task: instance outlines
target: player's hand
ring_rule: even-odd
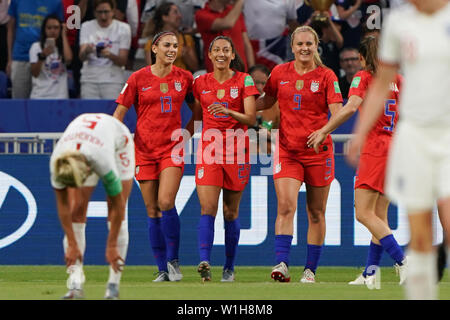
[[[209,106],[208,106],[207,110],[213,115],[221,114],[228,115],[229,113],[229,109],[224,106],[220,104],[213,104]]]
[[[317,154],[319,153],[319,146],[324,142],[327,137],[327,134],[323,133],[320,129],[312,133],[308,136],[307,146],[314,149]]]
[[[66,266],[68,267],[75,264],[77,260],[81,260],[79,261],[82,262],[83,258],[78,246],[73,246],[69,245],[66,251],[65,258]]]
[[[115,272],[121,272],[125,263],[124,259],[120,256],[118,252],[117,247],[113,247],[107,246],[106,251],[106,259],[108,263],[109,263]]]
[[[363,138],[357,135],[354,138],[349,141],[349,147],[347,151],[346,158],[347,162],[354,167],[357,167],[359,162],[360,150],[362,145],[363,145]]]

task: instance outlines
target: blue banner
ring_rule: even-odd
[[[49,155],[1,155],[0,160],[0,264],[63,264],[62,230],[57,215],[54,194],[49,181]],[[326,214],[327,224],[327,233],[320,265],[361,266],[365,264],[370,235],[365,228],[354,219],[353,196],[354,170],[347,165],[342,156],[336,156],[336,177],[331,187]],[[240,219],[242,227],[239,249],[236,261],[237,265],[266,265],[270,266],[275,264],[274,244],[274,230],[277,202],[272,176],[262,175],[262,165],[252,165],[252,175],[249,183],[244,192],[240,207]],[[200,208],[195,188],[195,164],[185,165],[185,171],[176,202],[181,221],[181,233],[180,260],[183,265],[196,265],[199,261],[197,245],[197,228],[200,212]],[[137,184],[135,184],[128,203],[127,211],[130,237],[127,265],[151,265],[155,263],[150,248],[148,237],[146,210]],[[89,206],[86,232],[87,244],[85,259],[85,264],[105,264],[104,253],[107,233],[105,193],[101,184],[95,190]],[[304,265],[306,256],[306,242],[307,220],[305,206],[305,193],[302,186],[299,196],[291,258],[291,265]],[[404,246],[410,239],[405,211],[391,205],[389,212],[389,222],[399,243]],[[215,240],[212,256],[212,265],[222,265],[225,259],[222,209],[220,208],[216,221]],[[385,253],[382,265],[393,265],[392,261]]]

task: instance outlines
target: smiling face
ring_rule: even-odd
[[[156,54],[156,63],[169,64],[173,64],[176,59],[177,55],[178,47],[178,42],[176,36],[172,34],[168,34],[162,36],[157,43],[152,46],[152,51]]]
[[[235,54],[233,50],[232,46],[230,42],[224,39],[217,39],[212,45],[208,55],[210,60],[211,60],[214,67],[214,69],[223,70],[229,68],[231,61],[235,59]]]
[[[301,31],[302,32],[296,32],[293,39],[291,47],[292,48],[292,52],[295,56],[295,60],[304,63],[314,62],[314,55],[317,51],[318,47],[318,44],[313,33],[306,31],[305,32]]]

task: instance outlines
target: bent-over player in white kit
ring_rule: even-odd
[[[437,201],[446,238],[450,240],[450,102],[448,95],[450,84],[450,2],[446,0],[409,0],[410,4],[392,12],[383,28],[379,55],[380,67],[366,98],[364,105],[365,110],[356,128],[356,134],[349,151],[349,161],[357,163],[358,150],[382,109],[376,106],[382,106],[389,89],[389,85],[400,67],[404,75],[404,84],[400,99],[400,118],[391,148],[386,179],[386,188],[388,197],[406,207],[409,218],[411,238],[407,254],[408,260],[406,287],[406,298],[411,299],[437,299],[436,253],[433,247],[432,208]],[[388,106],[383,111],[388,114]]]
[[[83,285],[85,279],[83,268],[83,257],[86,245],[85,233],[87,209],[90,197],[100,178],[107,194],[109,232],[106,247],[106,259],[110,266],[109,277],[105,297],[107,299],[118,299],[120,279],[128,248],[128,228],[125,213],[126,202],[130,194],[133,181],[135,164],[134,147],[133,139],[127,127],[121,122],[109,115],[100,113],[87,113],[79,116],[70,123],[58,142],[52,154],[50,161],[51,183],[55,191],[58,214],[65,234],[64,242],[65,259],[69,276],[67,281],[68,293],[62,298],[67,299],[84,298]]]

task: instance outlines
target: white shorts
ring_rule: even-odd
[[[414,124],[399,121],[394,137],[389,156],[386,181],[386,193],[393,202],[405,206],[409,214],[432,209],[438,199],[450,197],[450,127],[421,127]]]

